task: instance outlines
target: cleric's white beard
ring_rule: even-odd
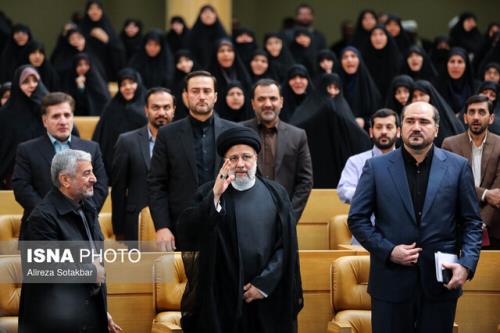
[[[256,180],[256,176],[257,164],[255,163],[253,167],[249,170],[248,171],[248,175],[242,176],[243,177],[236,176],[234,180],[231,183],[234,189],[238,190],[239,191],[243,191],[247,190],[251,188],[255,185]],[[230,172],[233,174],[234,176],[234,172]]]

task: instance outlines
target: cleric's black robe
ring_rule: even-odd
[[[235,216],[235,204],[229,192],[222,195],[221,202],[223,209],[220,213],[216,211],[213,200],[213,181],[202,185],[197,192],[193,206],[185,210],[178,221],[176,235],[178,244],[183,250],[183,261],[188,280],[181,304],[183,331],[187,333],[194,332],[250,332],[252,328],[241,324],[245,317],[253,316],[256,322],[264,323],[264,328],[260,327],[260,332],[293,332],[297,314],[303,306],[303,300],[298,257],[298,249],[296,233],[296,221],[286,190],[275,182],[259,178],[271,195],[278,211],[280,232],[278,245],[282,250],[282,266],[281,279],[276,287],[265,299],[253,301],[250,305],[244,304],[243,295],[243,272],[237,234]]]

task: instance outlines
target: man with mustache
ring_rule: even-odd
[[[120,135],[115,146],[113,157],[112,170],[113,175],[111,184],[112,214],[113,230],[118,240],[138,241],[138,216],[141,210],[148,205],[147,175],[149,171],[151,158],[158,130],[162,127],[171,123],[174,116],[176,107],[175,98],[168,89],[161,87],[157,87],[147,90],[144,109],[148,122],[146,126]]]
[[[252,104],[256,117],[242,123],[258,133],[264,145],[258,156],[260,174],[267,179],[276,181],[286,188],[298,221],[304,209],[313,185],[312,163],[305,131],[282,121],[279,117],[283,104],[283,97],[281,96],[279,84],[271,79],[262,79],[257,81],[252,89]]]
[[[388,153],[395,149],[396,143],[400,136],[400,123],[397,113],[389,109],[380,109],[371,116],[369,134],[374,144],[373,148],[367,151],[352,156],[348,159],[342,172],[340,180],[337,187],[337,192],[341,201],[350,204],[355,192],[366,161],[368,159]],[[352,244],[359,245],[359,243],[353,236]],[[375,223],[375,219],[372,215],[372,223]]]
[[[182,315],[181,325],[185,333],[206,331],[211,332],[296,332],[296,317],[303,305],[296,233],[296,219],[286,190],[278,183],[256,175],[261,142],[255,130],[244,127],[235,127],[222,132],[217,140],[217,153],[225,159],[214,181],[202,185],[198,190],[194,204],[183,212],[177,223],[177,237],[187,250],[197,252],[183,252],[183,258],[188,279],[181,307]]]
[[[149,206],[156,230],[156,241],[160,250],[172,251],[176,249],[175,234],[175,224],[182,211],[189,206],[198,186],[211,180],[217,174],[221,159],[216,153],[215,141],[221,132],[229,128],[238,125],[220,118],[214,112],[214,105],[217,99],[216,84],[216,79],[211,73],[204,71],[195,71],[186,75],[184,80],[183,101],[190,111],[188,116],[159,130],[152,156],[150,170],[147,180],[149,197]]]
[[[117,333],[123,330],[116,324],[107,310],[106,281],[102,258],[95,257],[89,260],[79,257],[77,253],[83,249],[97,253],[103,250],[103,237],[98,220],[98,212],[91,199],[95,193],[96,178],[94,172],[91,154],[80,150],[66,149],[55,154],[51,162],[50,173],[47,177],[52,185],[48,193],[33,210],[27,221],[23,222],[25,242],[20,242],[23,277],[19,307],[19,332],[24,333],[76,332]],[[53,260],[46,258],[41,263],[31,259],[30,253],[39,249],[72,251],[72,259],[66,261],[57,259]],[[46,275],[31,274],[31,270],[36,268],[54,272]],[[74,270],[86,272],[78,274],[59,275],[58,270]]]
[[[482,237],[481,222],[472,173],[467,159],[434,146],[433,142],[439,128],[439,111],[427,102],[416,102],[405,107],[401,114],[403,146],[387,154],[367,160],[351,204],[348,221],[349,227],[355,237],[370,253],[370,268],[368,291],[371,297],[372,329],[373,333],[410,332],[452,332],[458,298],[462,292],[462,287],[466,280],[473,277],[479,257]],[[437,282],[434,256],[437,251],[458,255],[457,263],[444,263],[439,269],[447,269],[451,275],[448,282]],[[374,213],[377,224],[372,225],[370,218]]]
[[[492,103],[486,96],[476,95],[470,97],[466,102],[466,112],[464,112],[464,121],[468,126],[468,130],[464,133],[444,139],[442,147],[466,158],[469,162],[472,168],[477,197],[480,203],[481,212],[481,216],[483,223],[483,228],[487,229],[488,236],[483,238],[483,246],[487,249],[500,250],[500,136],[496,135],[487,129],[495,120]]]
[[[388,153],[395,149],[396,142],[400,136],[400,124],[398,115],[393,110],[387,109],[379,109],[371,116],[369,134],[374,144],[373,148],[367,151],[351,156],[347,161],[341,175],[341,178],[337,187],[337,191],[340,199],[344,202],[350,204],[354,195],[359,179],[362,173],[363,167],[368,159]]]
[[[97,180],[94,186],[94,194],[92,200],[99,212],[108,194],[107,178],[100,149],[97,143],[81,139],[71,134],[75,123],[73,119],[75,104],[74,100],[70,95],[60,92],[53,92],[43,98],[41,108],[42,121],[47,130],[47,134],[23,143],[18,146],[12,181],[14,193],[16,200],[24,209],[20,239],[26,226],[26,222],[31,212],[49,191],[52,187],[50,176],[50,168],[52,159],[56,153],[70,148],[87,152],[91,154],[93,167]]]

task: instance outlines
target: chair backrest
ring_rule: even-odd
[[[149,207],[144,207],[141,211],[138,218],[138,232],[139,246],[142,251],[156,251],[158,250],[155,244],[156,236],[156,232],[152,218],[150,212]]]
[[[154,280],[153,295],[156,312],[167,311],[165,310],[175,311],[179,311],[182,297],[187,281],[181,254],[180,252],[175,252],[164,255],[155,260],[153,267],[153,276]]]
[[[105,240],[114,240],[117,238],[116,237],[113,230],[112,221],[112,217],[111,213],[105,213],[101,212],[98,217],[101,230]]]
[[[74,118],[74,122],[80,134],[80,138],[87,140],[91,140],[93,134],[96,126],[99,120],[99,116],[75,116]]]
[[[24,210],[23,209],[21,205],[15,200],[14,194],[12,190],[1,190],[0,193],[0,215],[15,214],[22,214]]]
[[[345,256],[337,259],[332,265],[331,273],[332,277],[331,293],[333,309],[336,312],[349,309],[362,310],[371,310],[371,299],[367,291],[370,262],[369,256]]]
[[[330,230],[330,249],[334,250],[338,250],[340,245],[350,245],[352,241],[352,235],[348,227],[347,221],[348,215],[346,214],[341,214],[335,216],[330,219],[329,232]]]
[[[0,258],[0,316],[17,316],[19,312],[19,306],[21,289],[22,273],[20,256],[5,256]]]
[[[20,230],[21,222],[22,215],[16,214],[11,215],[0,215],[0,255],[13,254],[18,254],[18,242]]]

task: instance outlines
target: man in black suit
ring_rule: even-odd
[[[185,208],[190,206],[197,188],[203,183],[213,180],[221,164],[221,157],[216,154],[215,141],[219,134],[225,130],[238,125],[215,116],[213,107],[217,99],[216,86],[216,79],[207,71],[196,71],[188,74],[185,78],[185,85],[182,97],[189,110],[189,116],[159,130],[153,153],[148,181],[149,195],[149,205],[156,231],[156,240],[160,249],[170,251],[175,250],[175,225],[178,218]]]
[[[278,181],[287,191],[298,221],[304,209],[313,185],[312,163],[305,131],[280,120],[279,115],[283,105],[283,97],[281,96],[279,84],[271,79],[260,79],[254,86],[252,90],[252,106],[255,111],[256,118],[243,122],[244,125],[258,132],[263,145],[258,157],[258,167],[261,175],[268,179]]]
[[[149,90],[146,95],[145,112],[148,121],[147,125],[138,129],[121,134],[118,139],[114,149],[112,168],[113,177],[111,182],[112,216],[113,229],[117,239],[131,241],[138,240],[137,222],[140,211],[148,205],[147,177],[150,167],[151,158],[158,131],[161,127],[172,122],[175,112],[175,98],[167,88],[157,87]]]
[[[98,143],[81,139],[71,134],[73,127],[73,119],[75,104],[74,99],[69,95],[59,92],[49,94],[43,98],[41,108],[43,124],[47,130],[47,134],[23,143],[18,146],[15,165],[12,180],[12,184],[16,200],[24,209],[22,221],[24,225],[31,212],[49,191],[52,187],[50,178],[51,174],[50,168],[52,159],[57,152],[70,148],[90,153],[92,157],[92,163],[97,180],[94,188],[95,192],[92,200],[99,212],[103,205],[108,193],[108,181]],[[21,239],[24,228],[21,228]]]

